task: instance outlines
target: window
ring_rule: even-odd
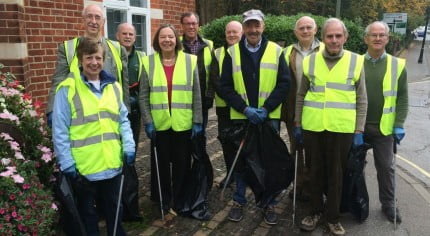
[[[120,24],[126,22],[133,24],[136,29],[136,41],[135,45],[137,49],[143,51],[147,53],[150,48],[150,24],[150,20],[149,0],[104,0],[104,7],[106,11],[106,19],[105,30],[109,39],[116,40],[115,36],[117,27]]]

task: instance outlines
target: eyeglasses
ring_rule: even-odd
[[[384,38],[388,36],[387,34],[369,34],[368,36],[375,39],[379,37],[380,38]]]
[[[199,24],[196,22],[190,22],[188,23],[182,23],[183,25],[190,26],[196,26]]]
[[[99,21],[103,19],[103,16],[90,14],[88,14],[84,16],[87,20],[89,20],[96,19],[94,20]]]

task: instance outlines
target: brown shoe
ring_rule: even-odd
[[[316,215],[306,216],[301,222],[300,228],[305,231],[311,231],[315,230],[316,226],[317,226],[319,221],[321,217],[321,214],[314,214]]]
[[[334,224],[328,223],[328,227],[329,229],[331,234],[335,236],[340,236],[345,235],[345,231],[341,224],[339,222]]]

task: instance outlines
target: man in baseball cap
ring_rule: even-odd
[[[269,121],[273,128],[279,133],[281,103],[286,99],[290,80],[289,70],[280,47],[275,43],[268,40],[263,36],[264,26],[264,14],[259,10],[252,9],[243,13],[243,31],[245,36],[237,43],[230,47],[224,58],[220,82],[220,94],[230,108],[230,117],[233,123],[246,125],[249,123],[256,125]],[[244,216],[243,209],[247,202],[245,195],[247,185],[244,170],[248,162],[243,160],[249,157],[244,155],[239,158],[241,161],[237,163],[234,174],[236,185],[236,189],[233,197],[234,203],[228,216],[229,220],[237,222],[242,220]],[[275,199],[277,194],[266,194],[272,196],[264,203],[259,203],[259,207],[263,208],[263,214],[265,222],[270,225],[275,225],[278,221],[278,217],[274,210],[276,203]],[[241,68],[238,73],[232,68]],[[265,95],[264,98],[260,97],[261,93]],[[267,65],[271,65],[269,69]]]

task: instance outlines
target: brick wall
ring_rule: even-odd
[[[84,34],[81,15],[85,2],[103,2],[103,0],[94,0],[90,1],[80,0],[0,0],[0,47],[7,48],[12,46],[18,48],[20,52],[13,51],[12,55],[5,55],[5,52],[0,53],[0,62],[6,66],[6,70],[15,74],[20,82],[24,84],[27,93],[31,95],[34,100],[40,100],[46,107],[46,103],[51,83],[51,79],[55,70],[58,44],[64,41]],[[163,19],[151,19],[151,32],[153,36],[161,23],[169,23],[174,24],[177,29],[180,30],[180,15],[184,12],[189,11],[193,11],[195,8],[194,0],[151,0],[151,8],[161,9],[163,12]]]

